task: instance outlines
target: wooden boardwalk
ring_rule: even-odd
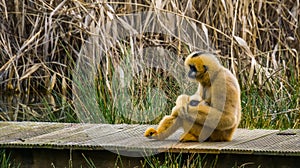
[[[122,155],[128,158],[133,157],[141,157],[153,154],[157,154],[166,152],[177,153],[198,153],[219,155],[223,155],[227,157],[240,158],[247,156],[254,157],[258,156],[268,158],[272,157],[279,158],[289,161],[296,161],[300,156],[300,129],[286,130],[282,131],[276,130],[264,130],[256,129],[252,130],[242,129],[238,129],[234,136],[233,142],[205,142],[201,143],[197,142],[183,143],[178,143],[178,138],[182,132],[180,130],[166,140],[162,141],[152,140],[144,137],[143,133],[149,125],[134,125],[120,124],[116,125],[102,124],[82,124],[60,123],[32,122],[0,122],[0,147],[7,150],[15,151],[16,157],[22,160],[22,156],[18,156],[18,150],[29,153],[34,153],[36,149],[40,154],[44,149],[48,153],[68,150],[77,151],[100,151],[104,152],[111,151],[107,156],[117,152]],[[298,161],[294,164],[288,163],[286,167],[298,165]],[[34,167],[32,162],[28,167]]]

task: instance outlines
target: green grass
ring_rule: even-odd
[[[279,75],[275,75],[265,80],[264,84],[260,86],[256,86],[256,84],[248,85],[242,87],[242,92],[241,96],[242,102],[242,120],[240,126],[242,128],[248,128],[255,129],[253,128],[270,129],[286,129],[290,128],[295,129],[300,129],[300,108],[299,104],[300,100],[300,83],[292,77],[289,79]]]
[[[257,89],[253,89],[248,92],[244,91],[242,93],[242,118],[240,126],[242,128],[259,129],[282,129],[295,128],[299,128],[299,112],[297,112],[297,105],[298,98],[294,97],[277,100],[272,99],[269,95],[261,95]],[[294,95],[295,94],[300,91],[295,91]]]
[[[11,157],[10,153],[7,153],[6,150],[2,149],[0,149],[0,167],[3,168],[16,168],[21,167],[21,164],[19,164],[15,163],[13,159]]]
[[[180,153],[181,154],[176,155],[168,153],[166,153],[165,156],[161,157],[161,158],[158,156],[150,156],[145,158],[143,163],[142,167],[159,168],[191,168],[195,167],[199,168],[208,167],[215,167],[218,159],[217,156],[215,159],[211,160],[206,159],[206,156],[201,155],[199,154],[195,154],[189,155],[185,157]]]

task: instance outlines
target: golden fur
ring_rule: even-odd
[[[241,116],[240,88],[237,80],[232,73],[221,65],[215,55],[209,53],[193,52],[185,59],[185,65],[189,70],[188,76],[200,84],[197,91],[193,96],[181,95],[177,98],[175,107],[173,107],[171,115],[165,116],[160,122],[157,129],[149,128],[145,131],[145,137],[161,140],[165,139],[181,127],[184,129],[184,133],[180,138],[180,142],[193,141],[231,141],[234,132],[238,126]]]

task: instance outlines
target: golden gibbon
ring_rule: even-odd
[[[190,96],[183,94],[177,98],[175,107],[173,107],[171,115],[165,116],[160,122],[157,128],[148,128],[143,135],[152,139],[163,140],[172,134],[181,127],[183,128],[184,132],[180,138],[180,142],[195,141],[231,141],[234,133],[239,124],[241,117],[241,111],[240,88],[237,79],[229,70],[222,66],[214,54],[202,52],[193,52],[185,59],[185,67],[189,70],[188,77],[199,84],[197,92],[194,95]]]

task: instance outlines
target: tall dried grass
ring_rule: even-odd
[[[250,127],[249,122],[254,118],[252,126],[266,126],[255,119],[258,115],[259,120],[270,119],[269,125],[279,120],[272,120],[278,115],[284,115],[288,124],[284,127],[298,127],[300,106],[300,65],[299,60],[300,42],[300,30],[299,26],[300,12],[299,0],[272,0],[268,1],[264,0],[201,1],[189,0],[180,1],[176,0],[126,1],[121,2],[93,0],[83,2],[79,0],[67,1],[27,0],[29,1],[1,1],[0,32],[0,84],[1,92],[20,92],[29,93],[35,91],[43,91],[59,93],[66,97],[71,97],[72,72],[81,50],[83,44],[87,43],[92,38],[102,36],[108,39],[107,27],[103,27],[108,21],[117,16],[124,16],[128,14],[149,11],[165,11],[184,18],[194,23],[204,31],[204,35],[210,39],[210,44],[222,55],[221,60],[238,78],[243,90],[243,103],[245,118],[242,127]],[[175,52],[180,58],[184,58],[189,51],[194,49],[175,37],[164,36],[146,33],[141,39],[128,37],[124,38],[121,43],[109,47],[106,53],[92,53],[102,55],[98,69],[97,81],[99,101],[103,110],[107,112],[112,123],[115,119],[113,101],[111,101],[112,88],[110,80],[115,70],[115,66],[136,46],[143,48],[153,45],[167,47]],[[161,72],[151,73],[145,72],[141,77],[159,82],[169,76]],[[163,84],[171,103],[178,93],[167,84]],[[152,86],[140,87],[149,82],[137,79],[139,88],[146,88]],[[94,45],[94,49],[103,44],[99,41]],[[268,113],[258,114],[259,110],[266,110]],[[275,123],[277,129],[282,125]],[[161,77],[154,76],[161,73]]]

